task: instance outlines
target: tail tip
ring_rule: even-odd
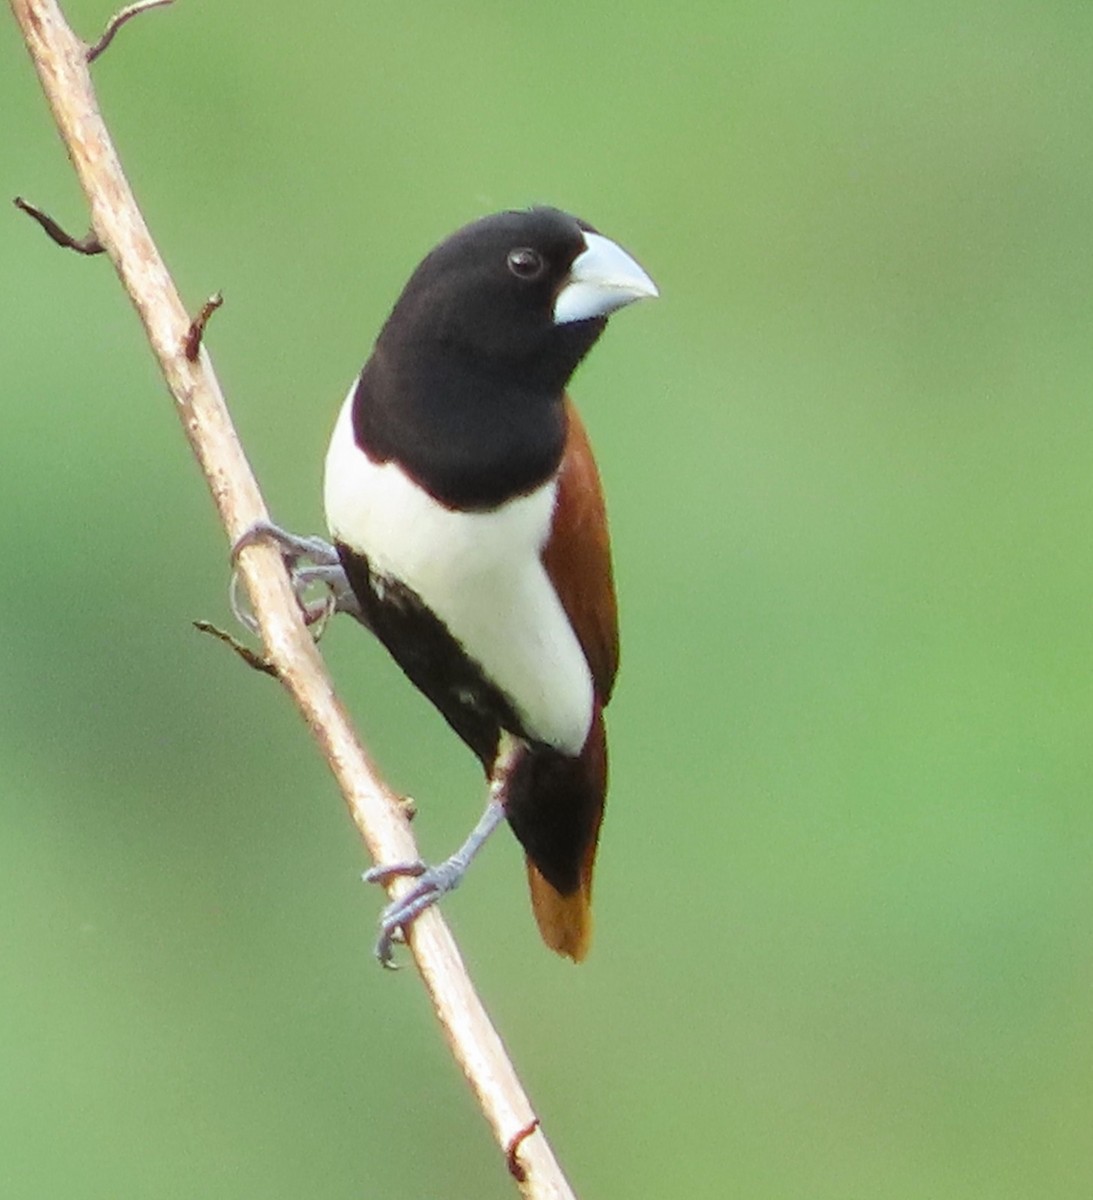
[[[585,959],[591,946],[592,934],[592,919],[589,888],[585,883],[572,894],[564,895],[549,884],[534,865],[528,861],[528,873],[533,911],[543,940],[549,948],[577,963]]]

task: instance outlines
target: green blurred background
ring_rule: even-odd
[[[409,270],[437,239],[483,211],[544,200],[575,210],[636,253],[661,285],[663,300],[621,314],[574,384],[609,488],[624,627],[624,671],[612,711],[613,785],[598,877],[596,949],[574,970],[538,944],[513,841],[502,836],[445,910],[578,1192],[586,1197],[678,1196],[888,1200],[1020,1200],[1093,1196],[1093,471],[1093,139],[1093,5],[1062,0],[947,0],[907,6],[810,0],[661,4],[238,3],[181,3],[129,26],[94,70],[102,104],[147,217],[188,303],[224,289],[208,341],[246,446],[277,517],[301,531],[321,528],[320,464],[336,407]],[[284,696],[190,626],[195,617],[227,623],[225,543],[137,324],[106,262],[63,253],[12,208],[0,212],[0,502],[0,1196],[6,1198],[509,1197],[513,1190],[412,976],[381,973],[368,953],[381,896],[358,883],[363,854],[324,766]],[[338,624],[323,643],[337,681],[392,782],[419,800],[418,836],[434,858],[452,849],[478,811],[483,787],[473,759],[359,630]],[[26,195],[79,233],[87,216],[12,20],[0,19],[3,196]],[[95,36],[112,6],[86,0],[67,6],[77,30]]]

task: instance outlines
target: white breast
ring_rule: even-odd
[[[557,488],[553,482],[488,512],[462,513],[448,510],[410,481],[395,463],[375,464],[356,446],[351,425],[353,386],[341,410],[327,455],[324,493],[328,526],[334,539],[367,556],[373,572],[398,580],[416,592],[497,687],[513,702],[531,735],[573,756],[582,749],[593,717],[593,687],[588,664],[539,557],[548,536]]]

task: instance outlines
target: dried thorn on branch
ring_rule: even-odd
[[[209,634],[230,647],[247,665],[260,672],[278,679],[278,672],[275,666],[268,660],[240,642],[229,633],[207,621],[199,620],[192,623],[198,631]]]
[[[193,362],[197,359],[207,324],[212,315],[223,303],[223,295],[218,291],[206,301],[197,315],[191,323],[183,342],[183,352],[188,361]]]
[[[131,19],[150,9],[169,5],[173,0],[141,0],[120,10],[111,18],[99,40],[93,46],[89,46],[86,52],[86,61],[91,64],[108,48],[120,28]]]
[[[527,1179],[527,1172],[518,1157],[519,1148],[526,1139],[539,1129],[540,1123],[539,1118],[535,1118],[516,1133],[510,1141],[506,1150],[506,1161],[509,1172],[518,1183],[524,1183]]]
[[[14,197],[13,204],[34,219],[52,240],[61,247],[71,249],[83,255],[91,256],[104,253],[105,249],[92,229],[82,238],[74,238],[44,212],[20,197]]]

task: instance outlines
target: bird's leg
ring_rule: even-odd
[[[289,574],[292,587],[306,624],[317,629],[316,638],[330,616],[338,612],[347,613],[363,624],[367,624],[363,612],[341,565],[338,553],[334,546],[317,536],[300,537],[268,521],[259,521],[247,529],[231,547],[231,562],[236,565],[240,553],[245,547],[263,540],[272,541],[279,550]],[[241,605],[238,590],[238,570],[233,573],[230,591],[231,606],[236,618],[253,632],[257,632],[254,616]],[[321,586],[325,591],[320,599],[309,598],[306,590],[315,585]]]
[[[404,933],[419,915],[460,884],[471,862],[497,827],[505,818],[505,798],[509,781],[526,748],[526,743],[502,732],[499,752],[491,772],[488,803],[480,819],[462,846],[446,860],[432,867],[418,862],[373,867],[363,875],[364,881],[385,884],[397,876],[414,876],[417,882],[405,895],[393,901],[384,909],[380,919],[380,935],[375,947],[375,955],[383,966],[393,968],[392,948],[397,930]]]

